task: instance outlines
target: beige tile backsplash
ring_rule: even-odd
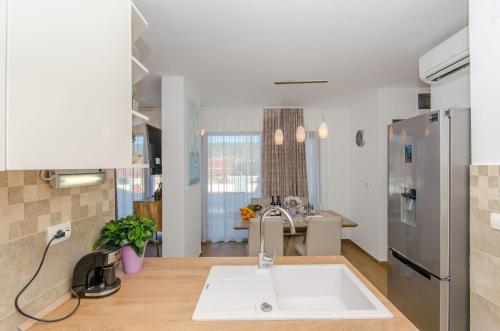
[[[115,197],[114,170],[108,170],[106,184],[85,187],[55,190],[47,183],[40,179],[38,171],[14,171],[0,172],[0,294],[0,330],[12,330],[25,319],[14,309],[14,300],[15,296],[37,269],[46,241],[46,230],[48,226],[72,220],[72,238],[51,248],[39,277],[23,295],[22,302],[28,312],[35,313],[68,291],[74,265],[80,257],[89,252],[104,223],[115,216]]]
[[[470,288],[471,294],[470,301],[471,311],[470,316],[471,330],[500,330],[500,231],[490,227],[490,216],[492,212],[500,213],[500,166],[494,165],[473,165],[470,169]]]

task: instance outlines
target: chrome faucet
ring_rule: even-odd
[[[265,210],[261,216],[259,224],[260,224],[260,250],[258,258],[258,268],[260,269],[273,266],[276,253],[276,250],[273,257],[268,257],[265,252],[265,233],[264,228],[265,218],[270,212],[277,211],[281,212],[285,217],[287,221],[290,225],[290,230],[291,234],[296,234],[294,223],[289,213],[284,209],[280,207],[276,206],[271,206]]]

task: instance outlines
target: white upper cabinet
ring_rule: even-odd
[[[129,1],[115,0],[8,0],[7,57],[7,84],[6,153],[6,165],[7,169],[68,169],[101,168],[128,168],[132,162],[131,139],[132,118],[130,114],[132,77],[131,66],[131,6]],[[6,0],[0,0],[3,6]]]
[[[5,112],[6,100],[5,96],[6,88],[6,75],[5,71],[6,67],[6,26],[7,4],[7,0],[0,0],[0,170],[5,170],[5,124],[6,110]]]

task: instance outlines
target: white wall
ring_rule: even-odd
[[[185,238],[184,242],[185,248],[185,256],[198,256],[201,252],[201,211],[202,207],[201,202],[201,173],[200,176],[200,182],[194,185],[188,185],[188,177],[185,173],[184,179],[186,184],[184,193],[185,197],[184,206],[185,212],[184,216],[185,228]],[[201,110],[200,100],[196,92],[192,89],[190,85],[185,82],[185,100],[188,97],[195,102],[197,108]],[[184,153],[184,159],[185,169],[188,169],[187,149]],[[185,115],[184,119],[186,120],[186,116],[188,112],[188,105],[185,101],[184,110]],[[182,138],[186,145],[186,134]],[[199,150],[200,163],[201,161],[201,150]],[[186,124],[182,127],[186,130]]]
[[[439,85],[431,85],[431,106],[433,110],[443,109],[453,107],[470,107],[471,104],[470,99],[470,75],[466,69],[459,74],[452,77]]]
[[[350,185],[349,181],[350,175],[350,151],[348,142],[349,138],[350,117],[348,109],[334,108],[311,108],[307,107],[304,110],[305,127],[307,131],[317,131],[324,117],[329,129],[328,139],[320,140],[320,168],[321,190],[320,194],[322,207],[326,209],[332,209],[349,218],[351,212],[350,203]],[[349,235],[349,231],[347,230],[342,232],[347,238]]]
[[[351,239],[357,244],[377,259],[385,262],[387,258],[387,126],[395,119],[403,119],[417,115],[418,88],[381,88],[362,92],[353,98],[350,107],[350,132],[349,146],[351,150],[350,194],[351,218],[360,225],[351,230]],[[356,133],[360,129],[365,131],[366,142],[363,148],[356,146],[354,138]]]
[[[200,121],[201,127],[205,129],[206,132],[216,133],[223,132],[231,132],[235,133],[248,132],[261,132],[263,123],[262,117],[263,109],[255,107],[241,108],[227,108],[207,107],[202,109],[200,116]]]
[[[379,209],[384,207],[378,204],[377,197],[378,181],[378,135],[377,124],[378,120],[377,97],[377,91],[375,90],[366,91],[357,95],[350,106],[351,123],[350,132],[350,137],[348,145],[351,150],[351,157],[350,161],[351,169],[350,184],[351,218],[359,224],[357,227],[351,230],[351,239],[374,257],[381,259],[380,251],[383,244],[380,240],[383,229],[378,218]],[[364,130],[366,141],[364,147],[360,148],[355,145],[355,135],[358,130]]]
[[[200,184],[188,185],[187,176],[187,143],[186,139],[187,101],[188,96],[199,105],[199,99],[194,91],[189,86],[183,77],[162,77],[162,147],[163,171],[162,180],[164,184],[163,215],[163,226],[165,235],[163,241],[163,256],[198,256],[201,251],[201,197]]]
[[[470,2],[470,36],[471,58],[471,99],[472,109],[471,113],[472,119],[472,164],[500,164],[500,148],[498,148],[498,129],[500,125],[500,96],[499,92],[500,78],[500,0],[475,0]]]

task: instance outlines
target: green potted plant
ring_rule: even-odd
[[[152,219],[141,218],[134,216],[129,216],[116,220],[111,220],[105,224],[101,232],[100,238],[94,243],[94,249],[102,247],[106,245],[115,245],[121,247],[121,254],[123,266],[125,273],[130,274],[136,273],[141,269],[147,241],[152,240],[155,229],[155,223]]]

